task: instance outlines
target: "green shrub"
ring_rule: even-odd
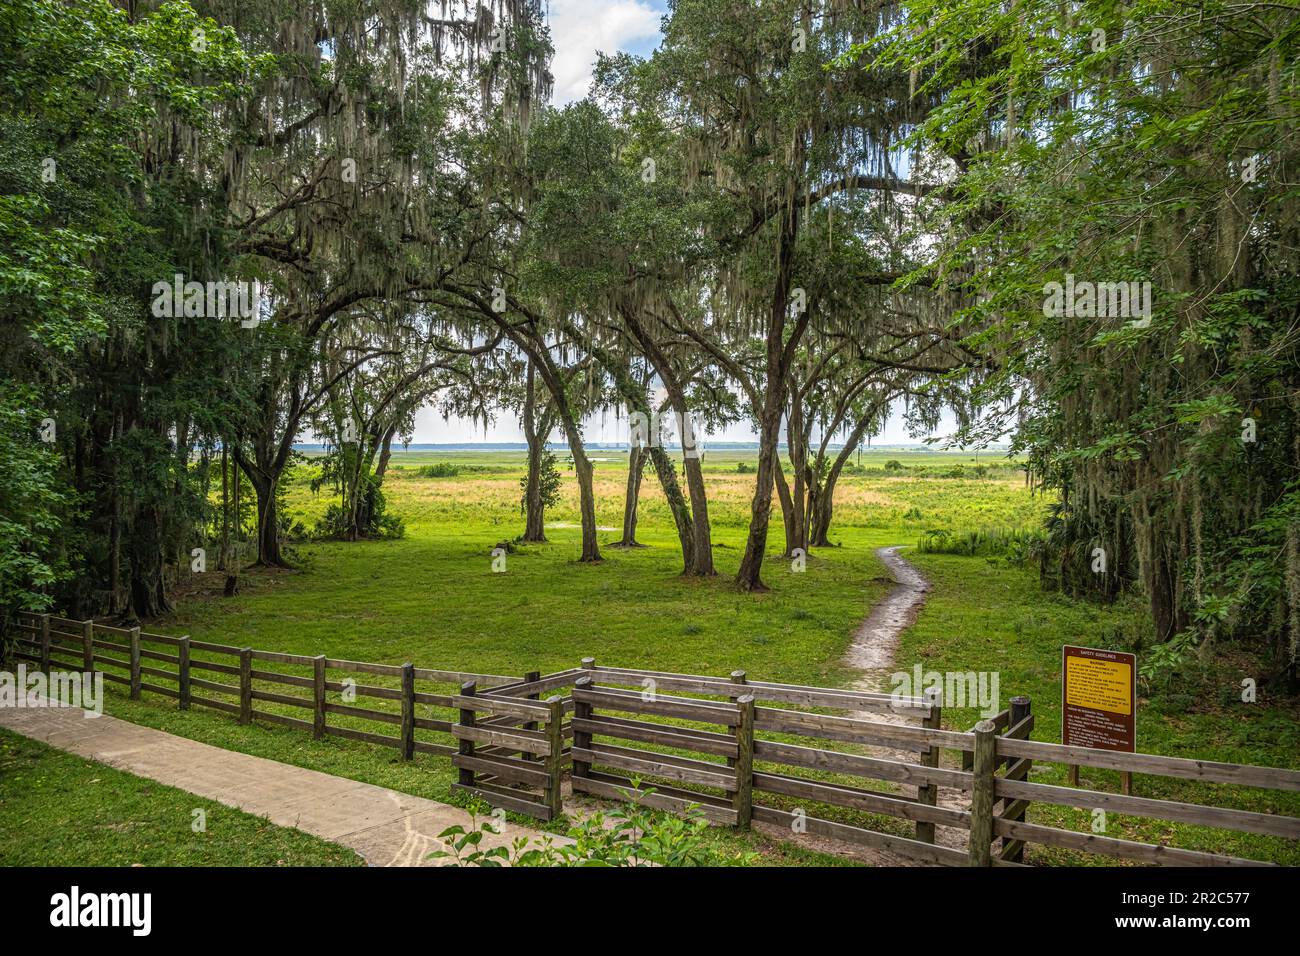
[[[562,477],[556,466],[557,458],[551,451],[544,450],[539,461],[539,490],[543,509],[553,508],[560,503],[560,488]],[[520,480],[521,493],[520,514],[527,514],[527,498],[528,478],[526,473]]]
[[[1014,529],[998,528],[959,533],[946,529],[928,529],[917,544],[918,551],[922,553],[951,554],[970,557],[979,556],[1003,559],[1012,564],[1023,564],[1038,557],[1046,541],[1045,533],[1037,529]]]
[[[461,473],[461,466],[449,462],[437,462],[433,464],[422,466],[416,470],[417,476],[428,478],[451,478],[458,477]]]
[[[523,836],[514,840],[510,847],[480,848],[484,836],[495,832],[496,820],[479,822],[479,816],[488,809],[481,801],[472,806],[470,826],[452,826],[438,835],[448,849],[430,854],[431,858],[441,858],[456,866],[500,867],[504,865],[536,867],[639,866],[687,867],[754,866],[758,855],[750,853],[726,854],[708,842],[708,822],[693,805],[681,816],[648,809],[635,801],[633,793],[625,791],[628,801],[614,811],[596,813],[567,832],[574,843],[557,847],[548,836],[534,842]]]

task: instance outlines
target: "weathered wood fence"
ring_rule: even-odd
[[[514,812],[549,820],[562,813],[562,780],[570,768],[573,792],[622,801],[630,794],[650,806],[677,812],[691,805],[715,824],[744,827],[756,822],[878,849],[931,865],[1022,866],[1026,844],[1034,844],[1148,864],[1215,866],[1261,865],[1259,861],[1141,842],[1025,821],[1032,804],[1094,810],[1300,841],[1300,819],[1290,816],[1030,782],[1034,761],[1300,793],[1300,771],[1093,750],[1030,740],[1035,718],[1028,698],[1013,698],[1010,707],[967,732],[941,729],[941,708],[919,698],[750,680],[741,670],[723,677],[601,666],[591,657],[568,671],[513,677],[314,657],[208,643],[44,615],[22,615],[14,655],[46,670],[93,671],[127,687],[133,699],[146,691],[229,713],[245,724],[256,720],[394,749],[407,761],[420,754],[449,757],[459,776],[452,787]],[[351,675],[373,675],[364,685]]]
[[[406,761],[420,754],[448,757],[459,769],[459,788],[473,790],[496,805],[547,820],[559,812],[564,704],[557,699],[541,702],[536,696],[555,679],[533,686],[514,676],[471,673],[292,654],[198,641],[46,615],[20,615],[14,657],[51,669],[101,673],[105,680],[127,686],[132,700],[147,692],[174,698],[183,711],[194,705],[228,713],[244,724],[260,721],[306,731],[317,739],[334,736],[393,749]]]

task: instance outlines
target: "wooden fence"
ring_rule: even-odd
[[[132,700],[147,692],[173,698],[184,711],[194,705],[230,714],[244,724],[260,721],[310,732],[315,739],[334,736],[393,749],[406,761],[420,754],[448,757],[459,770],[458,789],[471,790],[495,805],[548,820],[558,812],[562,748],[551,743],[562,735],[563,704],[535,701],[537,690],[517,677],[374,663],[236,647],[45,615],[23,615],[18,619],[14,656],[40,667],[102,673],[105,680],[127,686]],[[502,781],[522,786],[503,794]]]
[[[1035,720],[1028,698],[1013,698],[1010,707],[967,732],[941,729],[941,709],[922,699],[752,680],[741,670],[723,677],[601,666],[591,657],[565,672],[508,677],[314,657],[208,643],[44,615],[20,617],[15,655],[40,667],[99,672],[137,698],[146,691],[229,713],[245,724],[257,720],[395,749],[407,761],[418,753],[449,757],[458,774],[452,789],[475,794],[495,806],[547,820],[562,813],[561,781],[570,766],[573,792],[620,800],[631,796],[659,809],[680,812],[691,805],[715,824],[748,828],[754,821],[890,852],[931,865],[1019,866],[1030,843],[1141,863],[1173,865],[1260,865],[1258,861],[1071,830],[1025,819],[1032,805],[1081,808],[1300,841],[1300,818],[1032,782],[1028,776],[1035,761],[1300,793],[1300,771],[1093,750],[1030,740]],[[949,838],[936,840],[936,827],[945,827]]]
[[[964,736],[940,730],[941,710],[922,699],[752,680],[740,670],[725,678],[599,666],[589,657],[583,661],[584,676],[574,688],[573,791],[614,798],[633,788],[628,773],[639,775],[654,792],[639,797],[651,805],[673,811],[693,803],[713,822],[744,827],[755,820],[898,853],[927,863],[965,863],[965,853],[935,844],[935,825],[965,826],[962,813],[936,806],[940,786],[970,787],[969,774],[938,768],[939,743],[963,743]],[[803,806],[785,810],[793,801],[859,810],[909,822],[911,836],[884,833],[808,814]],[[906,760],[886,759],[820,746],[822,741],[883,747],[905,753]],[[915,794],[868,790],[839,778],[864,779],[914,787]],[[628,747],[627,740],[652,745],[666,753]],[[829,708],[849,713],[841,716],[795,708]],[[663,690],[703,695],[690,698],[664,695]],[[890,714],[899,724],[870,718]]]

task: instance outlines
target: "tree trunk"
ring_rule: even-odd
[[[786,479],[780,457],[778,453],[775,463],[775,488],[781,505],[786,544],[784,553],[785,557],[792,557],[794,551],[799,545],[794,503],[792,499],[792,494]]]
[[[528,447],[528,469],[524,500],[526,524],[522,540],[526,542],[545,542],[544,523],[544,504],[541,493],[541,478],[542,458],[550,428],[538,429],[536,419],[535,376],[534,364],[529,360],[527,371],[526,393],[522,417],[522,422]]]
[[[598,562],[602,560],[597,539],[593,481],[593,466],[585,453],[581,434],[565,399],[559,398],[557,402],[557,411],[570,448],[579,487],[582,534],[582,551],[579,562]]]
[[[380,439],[376,464],[365,485],[359,506],[358,527],[363,535],[375,535],[379,530],[377,526],[380,496],[382,492],[382,485],[391,456],[391,443],[396,431],[396,426],[392,425],[386,428]]]
[[[383,436],[379,455],[374,474],[377,486],[382,484],[386,471],[391,459],[391,444],[396,432],[396,426],[392,425],[386,430]]]
[[[716,573],[713,560],[710,522],[708,512],[707,491],[704,480],[701,459],[688,456],[683,458],[690,498],[692,524],[691,529],[693,544],[691,559],[687,566],[687,573],[693,576],[711,576]]]
[[[258,551],[257,566],[276,568],[289,568],[282,554],[279,534],[276,495],[277,480],[268,478],[252,471],[248,476],[255,489],[257,501],[257,521]]]
[[[830,547],[828,533],[832,518],[834,479],[829,477],[823,485],[811,485],[809,491],[808,528],[810,547]]]
[[[872,416],[864,413],[851,431],[831,466],[823,484],[816,486],[815,475],[810,483],[810,503],[808,515],[808,539],[813,547],[829,547],[828,534],[832,522],[834,490],[844,467],[860,444],[872,420]]]
[[[691,574],[695,564],[695,540],[691,509],[684,497],[677,479],[673,460],[657,443],[647,449],[674,520],[683,556],[683,574]],[[597,346],[589,346],[593,356],[611,376],[629,411],[637,411],[651,418],[651,409],[644,385],[637,385],[631,378],[626,365]]]
[[[525,498],[526,525],[522,540],[528,542],[543,542],[547,540],[544,533],[544,505],[541,495],[541,452],[540,442],[529,448],[527,484]]]
[[[683,575],[692,574],[695,566],[695,540],[691,510],[682,492],[676,476],[675,466],[671,457],[661,447],[650,447],[649,456],[666,497],[677,530],[683,558]]]
[[[778,448],[781,403],[772,402],[769,396],[768,406],[760,424],[759,436],[760,444],[755,492],[751,505],[751,518],[745,551],[737,575],[737,584],[744,591],[762,591],[767,589],[761,580],[762,563],[765,555]]]
[[[751,506],[751,518],[748,539],[736,580],[739,588],[746,591],[767,590],[761,579],[761,569],[765,555],[773,489],[778,464],[780,424],[789,388],[790,361],[808,324],[808,308],[799,315],[786,342],[786,315],[790,305],[791,277],[798,226],[799,203],[790,203],[783,215],[778,243],[774,285],[766,338],[766,362],[765,393],[759,419],[760,445],[755,494]]]
[[[230,515],[229,484],[229,457],[226,439],[223,436],[221,461],[222,477],[222,508],[221,531],[221,543],[217,566],[219,570],[226,570],[230,563]]]
[[[643,547],[635,539],[637,521],[639,494],[645,462],[648,457],[638,444],[630,447],[629,456],[622,538],[617,547]]]
[[[172,611],[165,592],[162,558],[162,529],[157,507],[149,503],[137,508],[131,524],[129,537],[130,577],[130,613],[134,618],[147,619]]]
[[[653,336],[649,335],[633,310],[622,310],[629,329],[658,375],[668,394],[669,406],[680,419],[684,466],[690,497],[690,516],[689,531],[693,545],[689,552],[683,547],[685,573],[694,576],[711,576],[716,573],[713,561],[710,521],[708,511],[707,490],[698,453],[698,437],[693,437],[692,449],[687,448],[687,427],[690,420],[684,386],[674,367]]]
[[[571,439],[576,475],[579,483],[582,532],[582,547],[581,562],[598,562],[602,560],[597,539],[593,481],[593,466],[582,448],[581,441]]]

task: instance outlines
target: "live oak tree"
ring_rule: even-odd
[[[248,131],[248,148],[231,157],[231,191],[239,248],[272,269],[277,286],[269,332],[255,354],[255,401],[240,426],[237,457],[258,494],[259,563],[281,566],[274,493],[303,421],[317,409],[330,387],[312,367],[325,343],[368,301],[399,300],[432,286],[460,260],[473,212],[454,177],[443,176],[475,142],[474,113],[492,108],[525,117],[548,88],[544,44],[534,39],[541,15],[535,3],[519,0],[497,3],[492,10],[467,3],[445,2],[433,17],[422,2],[380,2],[319,8],[294,4],[271,5],[254,14],[242,9],[229,14],[275,50],[286,68],[251,106],[264,129]]]
[[[862,62],[915,69],[918,89],[935,105],[916,132],[917,143],[956,159],[950,201],[936,214],[930,280],[960,282],[969,298],[958,318],[979,328],[979,346],[999,356],[999,371],[975,397],[990,413],[964,433],[973,440],[1015,427],[1015,446],[1028,457],[1035,481],[1061,496],[1049,528],[1044,575],[1077,593],[1112,597],[1126,587],[1137,587],[1147,600],[1157,646],[1146,655],[1151,670],[1177,668],[1192,648],[1235,637],[1254,641],[1276,672],[1295,674],[1300,635],[1300,418],[1296,192],[1298,77],[1300,22],[1294,10],[1274,4],[1210,2],[1192,6],[1145,0],[1130,4],[1027,2],[1016,4],[916,1],[890,42]],[[1048,295],[1052,282],[1109,290],[1053,310]],[[1137,284],[1127,312],[1109,305],[1130,282]],[[1150,282],[1150,310],[1139,307],[1143,282]]]
[[[614,87],[643,113],[662,112],[684,149],[688,195],[705,198],[707,211],[698,224],[716,246],[717,255],[703,283],[710,293],[703,323],[685,318],[674,330],[694,341],[734,375],[750,404],[759,438],[759,456],[749,533],[736,581],[743,590],[762,590],[761,573],[777,471],[780,428],[788,400],[791,369],[810,327],[811,315],[799,290],[798,249],[813,209],[846,193],[918,194],[931,188],[899,177],[890,162],[891,146],[906,118],[905,76],[896,71],[828,73],[822,66],[880,28],[876,12],[845,3],[815,11],[796,1],[752,5],[683,0],[666,20],[663,46],[644,62],[628,60],[618,69]],[[849,327],[855,317],[838,314],[826,317],[829,324]],[[762,342],[759,356],[746,355],[750,340]]]

